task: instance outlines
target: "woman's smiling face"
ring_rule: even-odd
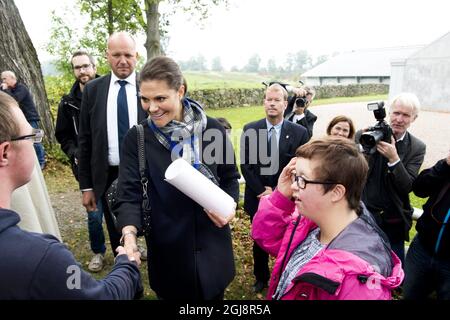
[[[175,120],[181,121],[183,117],[182,114],[182,109],[183,111],[181,100],[184,94],[184,87],[182,84],[178,90],[169,87],[166,81],[162,80],[150,80],[144,81],[140,84],[140,95],[142,107],[150,116],[152,120],[157,127],[165,127],[170,121]]]

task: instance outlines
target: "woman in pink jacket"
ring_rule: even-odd
[[[262,198],[252,224],[252,237],[260,246],[270,254],[277,257],[273,270],[267,295],[267,299],[295,300],[311,300],[320,299],[331,300],[354,299],[391,299],[391,291],[400,285],[404,277],[400,261],[391,249],[384,233],[380,230],[360,199],[361,193],[365,183],[368,169],[367,162],[357,149],[354,143],[341,137],[327,137],[309,142],[298,149],[295,158],[285,167],[280,176],[277,188],[272,194]]]

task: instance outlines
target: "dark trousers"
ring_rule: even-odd
[[[426,299],[435,290],[437,294],[437,299],[442,300],[450,300],[450,260],[445,260],[437,258],[425,249],[417,236],[413,240],[410,246],[406,257],[406,261],[404,266],[405,278],[403,286],[404,294],[404,299],[413,300],[421,300]]]
[[[112,217],[112,213],[109,208],[105,195],[106,191],[112,183],[118,176],[118,166],[110,166],[108,172],[108,176],[107,185],[104,193],[101,198],[102,200],[104,216],[109,236],[112,251],[115,257],[117,254],[116,249],[120,244],[120,240],[121,234],[116,228]]]
[[[269,256],[267,252],[260,248],[256,242],[254,242],[253,245],[253,253],[254,271],[254,275],[256,279],[256,281],[268,282],[270,278],[270,272],[268,264],[269,260]],[[254,214],[249,217],[252,223],[253,219]]]

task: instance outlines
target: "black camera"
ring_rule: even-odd
[[[297,99],[296,97],[295,103],[297,107],[302,108],[306,107],[309,102],[307,98],[305,97],[298,97]]]
[[[376,119],[378,121],[375,126],[369,127],[367,131],[361,134],[359,141],[363,149],[363,153],[372,154],[376,152],[376,146],[379,141],[385,141],[391,144],[392,130],[388,123],[384,120],[386,116],[386,112],[384,106],[384,101],[374,102],[367,105],[368,110],[373,112]]]

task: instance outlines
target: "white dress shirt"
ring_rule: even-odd
[[[108,96],[107,105],[107,122],[108,144],[108,161],[110,166],[118,166],[120,162],[119,150],[118,135],[117,106],[117,99],[120,88],[119,80],[123,80],[127,81],[125,88],[126,89],[128,109],[129,123],[129,129],[138,122],[137,98],[136,75],[134,71],[127,79],[120,79],[113,73],[111,73],[111,79]]]

